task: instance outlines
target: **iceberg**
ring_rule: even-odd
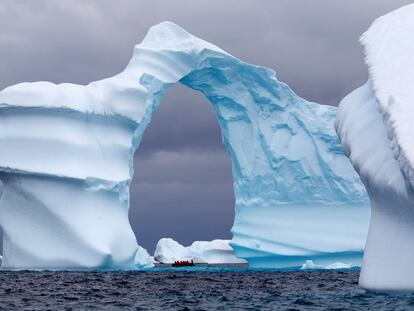
[[[371,200],[371,219],[359,284],[364,288],[374,290],[399,291],[414,290],[414,269],[411,268],[414,257],[413,241],[414,233],[414,129],[413,125],[414,107],[413,103],[414,99],[414,5],[410,5],[392,12],[376,20],[360,40],[365,49],[366,61],[369,68],[369,81],[343,99],[339,106],[336,122],[336,128],[345,150],[366,188]]]
[[[190,246],[185,247],[174,240],[170,238],[163,238],[158,241],[154,254],[154,259],[159,262],[171,264],[178,260],[194,260],[195,263],[224,264],[246,263],[245,260],[236,257],[234,251],[229,244],[230,240],[222,240],[218,239],[211,241],[195,241]]]
[[[360,264],[369,220],[369,201],[363,185],[343,151],[334,129],[336,108],[309,102],[296,95],[288,86],[277,79],[273,70],[243,62],[217,47],[192,35],[173,23],[164,22],[151,28],[142,42],[135,47],[130,61],[121,74],[83,86],[69,83],[55,84],[48,82],[20,83],[0,91],[0,177],[5,187],[0,202],[0,224],[4,232],[4,269],[43,269],[128,270],[150,265],[151,257],[140,248],[128,222],[129,188],[134,172],[133,159],[145,130],[162,97],[173,84],[181,83],[204,94],[213,105],[221,130],[223,144],[231,156],[235,199],[235,217],[230,245],[237,257],[246,259],[251,267],[300,267],[307,258],[325,264],[342,261]]]

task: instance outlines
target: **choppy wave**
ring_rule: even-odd
[[[0,272],[0,310],[62,310],[96,309],[101,310],[209,310],[221,309],[276,310],[353,310],[357,309],[372,310],[403,310],[414,308],[414,294],[401,295],[379,294],[368,292],[357,287],[359,270],[335,271],[304,271],[286,272],[263,270],[263,271],[239,269],[226,270],[214,269],[175,271],[177,270],[166,270],[127,272]]]

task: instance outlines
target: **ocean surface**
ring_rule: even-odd
[[[409,310],[414,309],[414,294],[395,295],[366,292],[357,286],[359,270],[337,271],[295,271],[287,272],[263,270],[221,269],[214,268],[202,269],[193,268],[184,270],[161,269],[145,272],[31,272],[27,271],[15,272],[0,271],[0,310],[82,310],[86,309],[99,310]]]

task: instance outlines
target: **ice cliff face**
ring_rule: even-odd
[[[360,39],[365,48],[366,62],[369,67],[369,82],[349,95],[340,103],[336,121],[336,128],[346,152],[366,187],[372,203],[372,215],[360,279],[361,286],[369,289],[380,290],[414,290],[414,271],[412,264],[414,257],[413,239],[414,235],[414,128],[413,124],[414,106],[414,5],[409,5],[376,20],[366,33]]]
[[[86,86],[43,82],[17,84],[0,92],[0,178],[5,185],[0,207],[0,223],[5,233],[3,267],[10,269],[38,268],[59,269],[130,269],[151,261],[138,245],[128,222],[129,187],[133,174],[133,156],[161,98],[172,84],[179,82],[203,93],[213,104],[221,128],[223,142],[232,159],[236,208],[232,244],[237,256],[247,259],[251,266],[271,267],[301,266],[305,260],[312,259],[317,264],[327,264],[341,260],[357,264],[363,249],[369,215],[368,200],[363,186],[342,150],[333,125],[337,108],[307,102],[299,97],[286,85],[278,81],[273,70],[244,63],[211,44],[193,36],[174,24],[166,22],[151,28],[143,42],[135,47],[132,59],[123,72],[113,77],[92,83]]]

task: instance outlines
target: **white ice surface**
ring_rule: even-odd
[[[413,124],[414,108],[414,34],[414,3],[394,11],[376,20],[369,29],[361,38],[361,42],[365,48],[366,62],[369,68],[369,72],[372,85],[387,132],[388,137],[391,141],[391,146],[394,156],[397,160],[406,180],[414,187],[414,128]]]
[[[360,285],[366,289],[392,291],[414,291],[414,271],[412,263],[414,259],[414,200],[413,184],[414,134],[414,34],[414,5],[409,5],[386,15],[376,20],[366,33],[362,36],[361,41],[365,48],[366,62],[369,67],[369,81],[365,85],[354,91],[342,100],[339,107],[336,120],[336,128],[345,151],[362,180],[370,196],[372,209],[370,225],[360,278]]]

